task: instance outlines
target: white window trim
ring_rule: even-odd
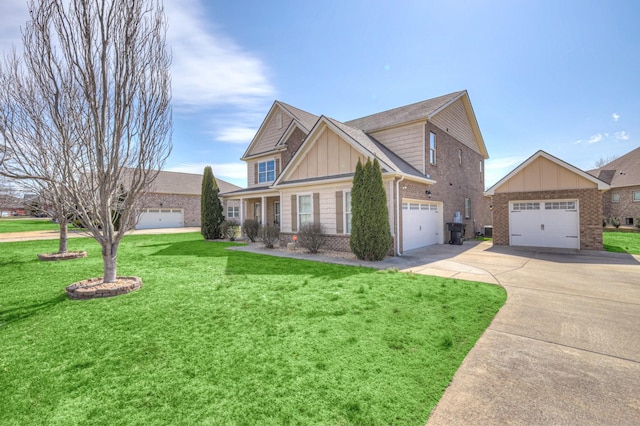
[[[436,133],[432,132],[429,132],[429,161],[431,165],[436,165],[437,161],[437,137]],[[432,143],[433,140],[433,145]]]
[[[313,223],[313,213],[314,209],[313,200],[313,193],[299,193],[301,194],[297,194],[296,200],[297,204],[297,218],[298,229],[299,231],[303,224],[301,220],[300,197],[303,197],[308,196],[310,199],[310,212],[308,213],[303,213],[306,215],[310,215],[311,221],[310,219],[309,223]]]
[[[620,201],[620,194],[618,193],[612,193],[611,200],[612,203],[619,203]]]
[[[468,197],[465,197],[464,200],[464,215],[465,219],[470,219],[471,201],[472,200]]]
[[[227,218],[230,218],[235,219],[239,218],[240,212],[240,207],[238,206],[228,206],[227,209]]]
[[[640,191],[633,191],[632,194],[632,202],[640,202]],[[638,194],[638,198],[636,200],[636,194]]]
[[[352,217],[351,207],[351,203],[347,203],[347,195],[348,193],[350,197],[351,195],[351,191],[346,191],[344,192],[343,207],[343,230],[344,234],[346,234],[350,235],[350,230],[348,224],[347,215],[350,215]]]
[[[275,158],[267,160],[258,162],[258,178],[257,180],[259,184],[270,183],[275,181],[276,176],[276,162]],[[269,163],[273,163],[273,179],[269,181],[269,168],[268,170]],[[265,172],[260,172],[260,166],[261,164],[265,164]],[[263,181],[259,178],[261,178],[261,174],[264,174],[265,180]]]

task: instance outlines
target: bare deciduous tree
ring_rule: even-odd
[[[619,156],[616,155],[612,155],[607,157],[602,157],[595,161],[595,168],[600,168],[613,161]]]
[[[9,164],[19,163],[23,170],[32,171],[23,164],[31,158],[40,158],[38,168],[32,176],[25,172],[22,178],[37,180],[55,191],[67,208],[71,208],[83,222],[87,230],[101,245],[104,267],[104,282],[115,282],[117,277],[117,251],[121,239],[135,222],[137,200],[150,186],[171,151],[170,56],[166,46],[166,20],[160,0],[125,1],[113,0],[51,0],[44,2],[31,0],[29,5],[30,19],[23,33],[24,52],[20,61],[15,54],[2,72],[5,96],[0,97],[0,105],[18,104],[1,116],[0,128],[10,152]],[[117,211],[121,226],[115,228],[113,221]],[[126,196],[121,192],[124,184]]]

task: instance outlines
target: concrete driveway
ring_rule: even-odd
[[[423,273],[498,283],[508,291],[507,302],[467,357],[429,419],[428,425],[487,424],[589,424],[640,425],[640,257],[602,252],[536,251],[507,248],[493,248],[490,243],[466,243],[462,246],[437,246],[409,253],[404,260],[412,265],[402,269]]]

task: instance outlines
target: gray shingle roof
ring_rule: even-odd
[[[201,195],[202,181],[202,174],[196,174],[184,173],[178,172],[160,171],[152,185],[152,193],[195,195]],[[218,178],[215,179],[220,189],[220,194],[238,190],[242,188]]]
[[[611,185],[611,187],[637,186],[640,185],[640,146],[626,154],[614,160],[598,169],[587,171],[592,175],[598,177]]]
[[[391,172],[398,172],[425,178],[422,174],[376,140],[359,129],[354,128],[331,118],[326,117],[330,122],[348,135],[368,152],[369,152],[381,162],[381,167]]]
[[[429,117],[441,108],[466,92],[464,91],[459,91],[453,93],[408,105],[345,122],[349,126],[360,129],[366,132],[370,132],[400,123],[405,123]]]
[[[309,131],[317,121],[320,117],[285,103],[280,101],[278,101],[281,105],[284,108],[293,115],[294,115],[299,122]]]

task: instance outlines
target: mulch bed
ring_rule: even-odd
[[[87,257],[87,252],[82,251],[71,252],[61,253],[57,253],[39,254],[37,255],[40,260],[45,261],[52,261],[67,260]]]
[[[103,278],[101,277],[88,279],[78,282],[66,287],[66,292],[69,298],[77,300],[82,300],[107,297],[112,297],[128,293],[139,289],[142,285],[142,280],[138,277],[131,276],[129,277],[117,277],[116,283],[104,283]]]

